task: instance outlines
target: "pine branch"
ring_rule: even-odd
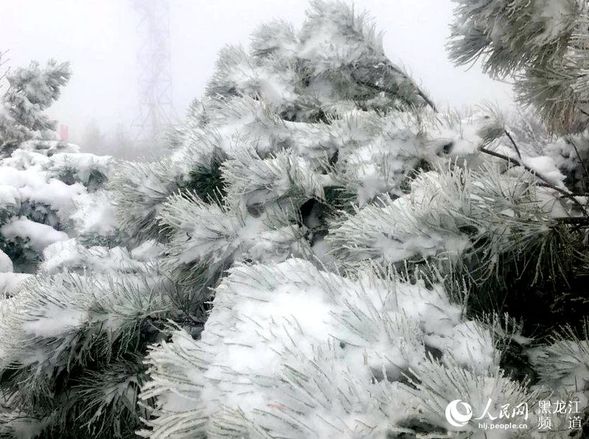
[[[522,156],[519,148],[517,144],[511,134],[505,129],[504,132],[505,134],[511,142],[520,160],[522,160]]]
[[[581,217],[557,217],[552,219],[558,223],[558,224],[571,225],[577,225],[582,227],[589,226],[589,217],[585,216]]]
[[[545,177],[529,166],[519,160],[494,151],[489,150],[483,147],[479,148],[479,150],[484,153],[497,158],[507,161],[508,163],[512,163],[523,168],[538,178],[543,181],[546,186],[556,191],[571,201],[580,208],[584,215],[589,217],[589,213],[583,204],[579,202],[573,194],[553,184],[549,179]]]
[[[396,91],[388,87],[384,87],[370,82],[359,79],[353,72],[352,74],[352,79],[361,85],[372,89],[392,95],[395,95]],[[431,99],[415,84],[413,84],[415,88],[417,93],[426,103],[426,104],[432,108],[434,112],[438,112],[437,108]],[[403,73],[397,70],[396,70],[394,71],[398,73]]]

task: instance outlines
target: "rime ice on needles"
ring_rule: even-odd
[[[0,341],[0,434],[51,437],[131,438],[137,432],[151,438],[235,437],[296,438],[466,436],[476,432],[473,423],[453,429],[442,416],[449,398],[467,399],[477,411],[490,398],[497,404],[526,402],[557,387],[586,379],[586,339],[570,309],[584,306],[585,286],[589,275],[586,243],[587,212],[585,192],[589,182],[583,165],[589,146],[585,133],[557,139],[532,120],[515,121],[487,109],[470,115],[441,114],[419,86],[386,58],[380,39],[368,18],[345,3],[314,0],[300,31],[278,20],[255,31],[249,48],[231,47],[223,50],[203,98],[191,105],[184,125],[172,135],[169,154],[157,162],[122,162],[78,153],[74,146],[38,138],[3,146],[0,180],[0,249],[11,259],[0,259],[0,328],[8,336]],[[573,1],[497,1],[461,3],[464,26],[455,28],[454,56],[464,62],[483,50],[489,54],[487,67],[500,74],[520,66],[532,78],[538,71],[528,63],[557,63],[583,51],[568,51],[569,36],[581,48],[582,34],[570,12],[586,13]],[[570,133],[580,126],[576,117],[556,126]],[[551,101],[543,107],[565,114],[567,103]],[[567,81],[552,83],[541,97],[570,86]],[[521,36],[534,44],[528,54],[521,51]],[[44,74],[37,68],[26,77],[35,82]],[[568,323],[572,330],[548,338]],[[524,82],[527,91],[539,89],[533,81]],[[582,100],[582,83],[571,89]],[[536,375],[541,380],[532,387],[527,380]],[[505,322],[517,321],[517,332]],[[37,275],[12,273],[26,269]],[[494,14],[506,20],[489,22]],[[496,430],[498,438],[512,433]]]
[[[8,74],[6,78],[9,86],[2,99],[2,110],[0,114],[0,157],[8,155],[21,143],[32,138],[45,136],[53,129],[54,123],[43,112],[59,97],[61,87],[67,83],[71,75],[68,63],[59,64],[52,59],[44,69],[34,62],[27,68],[18,68]]]
[[[11,258],[18,271],[33,271],[40,260],[43,249],[54,242],[66,240],[69,235],[76,236],[88,234],[107,235],[109,231],[105,227],[99,228],[79,223],[73,217],[81,205],[92,203],[93,194],[104,185],[112,169],[112,160],[108,157],[100,157],[93,154],[81,154],[77,146],[54,140],[53,123],[43,113],[59,96],[61,87],[66,83],[70,75],[68,65],[50,61],[44,70],[34,63],[30,67],[16,69],[7,75],[8,86],[2,98],[3,111],[0,115],[0,249]]]
[[[254,34],[251,49],[229,48],[223,51],[204,98],[193,106],[171,157],[178,192],[156,206],[167,271],[186,285],[211,287],[198,296],[203,300],[213,297],[211,312],[199,339],[179,330],[149,354],[151,380],[144,388],[143,399],[157,402],[143,435],[150,437],[380,437],[415,433],[421,428],[433,434],[449,431],[447,423],[440,416],[418,419],[433,398],[437,410],[449,401],[437,393],[469,397],[477,408],[490,396],[511,402],[528,401],[535,394],[513,379],[519,373],[509,361],[526,361],[525,346],[514,360],[504,345],[511,336],[500,337],[484,322],[488,313],[504,310],[498,303],[506,303],[519,313],[516,290],[559,285],[580,262],[576,257],[581,241],[577,231],[562,226],[579,219],[579,201],[569,196],[564,161],[536,144],[523,130],[512,130],[499,115],[463,117],[440,114],[422,91],[385,58],[378,36],[366,19],[342,3],[314,1],[300,33],[281,21],[266,25]],[[388,277],[379,265],[397,267],[406,277]],[[407,380],[420,377],[422,388],[411,390]],[[554,141],[548,134],[542,138],[543,146]],[[551,24],[551,17],[537,18]]]
[[[345,277],[319,270],[310,263],[294,258],[278,264],[235,267],[215,291],[212,311],[200,340],[192,340],[181,332],[174,334],[172,341],[151,352],[149,358],[152,380],[144,389],[142,398],[158,397],[157,417],[149,424],[153,429],[150,437],[188,438],[197,435],[220,438],[229,433],[229,426],[243,432],[267,431],[268,437],[285,435],[294,427],[300,437],[333,437],[338,431],[346,437],[355,437],[352,432],[376,430],[371,433],[375,437],[393,427],[402,418],[416,416],[409,406],[403,414],[392,414],[404,404],[413,402],[401,384],[410,369],[419,369],[431,352],[440,352],[440,359],[483,373],[496,364],[497,358],[488,331],[478,323],[464,321],[460,306],[450,303],[441,285],[426,286],[422,279],[413,284],[393,276],[380,278],[368,267],[355,276]],[[398,395],[399,402],[372,400],[376,394],[385,399],[387,391]],[[382,412],[390,414],[392,419],[382,419]]]
[[[515,75],[515,85],[521,101],[525,105],[533,104],[550,128],[562,133],[581,132],[587,127],[587,106],[585,98],[589,89],[587,85],[587,42],[589,37],[586,24],[589,12],[586,2],[578,0],[496,0],[481,2],[473,2],[466,0],[457,0],[458,5],[456,19],[452,27],[453,37],[449,45],[451,57],[459,64],[466,64],[482,57],[484,69],[496,76]]]

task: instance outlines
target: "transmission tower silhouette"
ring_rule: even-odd
[[[173,104],[173,84],[171,70],[170,26],[170,7],[169,0],[133,0],[133,6],[139,18],[137,32],[141,39],[137,57],[138,77],[138,108],[136,117],[132,125],[139,142],[152,142],[160,140],[168,127],[172,126],[176,119]]]

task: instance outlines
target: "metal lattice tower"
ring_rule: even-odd
[[[170,32],[170,9],[169,0],[133,0],[133,5],[139,17],[138,30],[141,40],[137,60],[139,72],[138,82],[139,100],[138,113],[133,125],[139,141],[152,141],[160,139],[167,128],[174,124],[175,118],[173,103],[173,95],[171,65]]]

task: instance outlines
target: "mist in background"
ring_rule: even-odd
[[[151,0],[0,0],[0,51],[7,51],[8,66],[26,65],[34,59],[43,63],[50,58],[70,62],[73,76],[58,102],[50,111],[51,116],[69,128],[69,139],[87,151],[115,153],[118,146],[132,144],[136,135],[130,127],[138,115],[137,56],[142,39],[133,1],[160,1]],[[503,107],[513,108],[513,93],[509,84],[491,80],[476,65],[468,69],[454,67],[449,61],[445,47],[453,14],[452,0],[358,0],[353,3],[358,11],[365,10],[374,18],[377,29],[383,31],[385,52],[391,60],[407,70],[440,107],[464,108],[481,104],[497,104]],[[227,44],[248,46],[250,33],[261,23],[278,18],[288,21],[299,27],[303,20],[306,2],[301,0],[170,0],[170,18],[174,112],[180,121],[190,102],[201,95],[213,71],[218,51]]]

